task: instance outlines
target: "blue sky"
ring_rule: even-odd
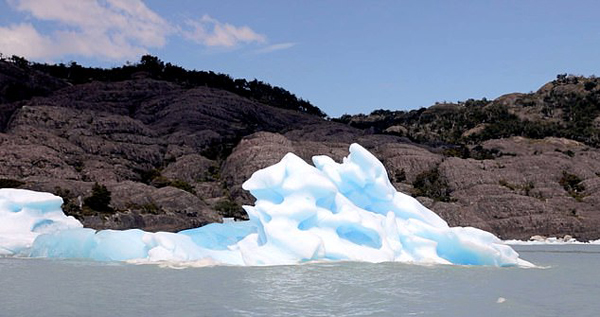
[[[60,0],[0,0],[0,51],[6,55],[18,54],[32,60],[46,62],[67,62],[74,60],[81,64],[108,67],[137,61],[144,52],[156,55],[163,60],[189,68],[227,73],[237,78],[258,79],[284,88],[309,101],[334,117],[347,113],[368,113],[376,109],[406,110],[429,106],[438,101],[454,101],[485,97],[492,99],[506,93],[534,91],[560,73],[600,75],[600,1],[507,0],[497,1],[237,1],[92,0],[84,1]]]

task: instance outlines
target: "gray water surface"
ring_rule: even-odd
[[[0,316],[487,316],[600,316],[600,245],[569,245],[564,246],[515,246],[522,257],[544,268],[535,269],[450,266],[443,265],[427,266],[392,263],[375,264],[346,262],[266,267],[211,267],[175,269],[149,265],[32,259],[0,258]]]

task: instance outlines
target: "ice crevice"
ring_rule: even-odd
[[[101,261],[118,261],[133,260],[140,262],[178,261],[182,262],[199,261],[214,264],[241,265],[274,265],[336,260],[379,262],[395,261],[421,263],[504,266],[530,266],[515,251],[492,234],[472,227],[449,227],[447,223],[412,197],[396,191],[390,182],[384,166],[369,152],[358,144],[351,144],[349,154],[340,164],[326,156],[314,156],[312,166],[290,152],[279,162],[256,172],[242,186],[256,198],[255,206],[244,206],[250,220],[244,222],[216,223],[175,233],[159,232],[153,233],[140,230],[96,230],[85,228],[75,218],[65,216],[61,209],[62,199],[51,194],[15,189],[0,189],[0,256],[13,256],[91,259]]]

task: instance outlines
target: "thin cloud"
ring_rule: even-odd
[[[55,55],[53,44],[51,39],[45,37],[38,33],[36,29],[31,24],[27,24],[12,25],[5,27],[0,27],[0,51],[10,54],[35,58],[43,58],[48,56],[46,55]]]
[[[148,47],[161,47],[165,45],[167,36],[176,30],[164,20],[151,10],[140,0],[73,1],[69,0],[47,0],[43,1],[27,0],[17,0],[9,2],[16,10],[30,14],[35,19],[54,23],[59,28],[51,33],[43,34],[30,23],[14,24],[0,28],[0,50],[6,53],[25,56],[32,58],[54,58],[66,55],[76,55],[116,60],[135,57],[147,51]]]
[[[257,33],[247,26],[237,27],[228,23],[223,23],[205,14],[203,17],[197,20],[187,20],[185,23],[189,30],[182,30],[182,35],[187,39],[209,47],[222,47],[229,48],[237,46],[240,43],[266,43],[267,39],[265,35]]]
[[[255,51],[256,53],[261,54],[270,53],[276,51],[288,49],[293,47],[297,45],[298,44],[293,42],[289,42],[287,43],[281,43],[270,45],[266,47],[259,49]]]
[[[8,0],[9,5],[15,10],[27,14],[27,19],[21,22],[7,25],[0,25],[0,52],[9,55],[16,55],[34,59],[53,60],[67,56],[80,56],[105,60],[123,61],[137,58],[152,48],[160,48],[165,46],[169,37],[175,36],[204,47],[230,50],[237,49],[244,45],[253,45],[257,49],[255,53],[267,53],[292,48],[297,43],[286,43],[270,44],[266,35],[257,32],[247,26],[238,26],[220,21],[207,15],[197,19],[189,19],[181,23],[170,23],[146,6],[142,0],[87,0],[83,1],[63,0]],[[48,28],[37,27],[39,20],[52,27]]]

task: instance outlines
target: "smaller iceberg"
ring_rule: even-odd
[[[66,216],[60,211],[61,198],[49,194],[20,190],[0,189],[0,255],[65,258],[84,258],[102,261],[118,261],[131,260],[147,262],[170,261],[180,262],[199,261],[215,264],[240,265],[269,265],[294,264],[315,261],[345,261],[433,263],[446,264],[503,266],[531,266],[529,262],[522,260],[515,251],[492,234],[472,227],[449,227],[447,223],[412,197],[396,191],[390,182],[384,166],[370,153],[358,144],[351,144],[349,156],[339,163],[326,156],[313,156],[314,167],[290,152],[278,163],[256,172],[242,186],[256,198],[255,206],[244,206],[250,221],[213,224],[176,233],[159,232],[151,233],[135,229],[122,231],[108,230],[97,231],[83,227],[77,220]]]
[[[36,238],[40,235],[75,228],[83,228],[82,224],[74,218],[65,216],[61,208],[63,202],[61,198],[51,194],[19,189],[0,189],[0,255],[10,255],[21,254],[29,250]]]

